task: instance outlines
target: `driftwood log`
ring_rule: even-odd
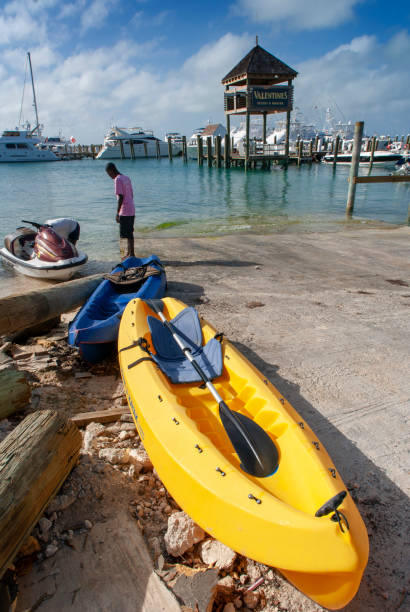
[[[31,393],[29,385],[24,372],[18,371],[12,363],[10,363],[0,366],[0,419],[5,418],[11,414],[23,408],[29,401]]]
[[[52,411],[40,411],[29,415],[6,437],[0,445],[0,579],[12,561],[26,538],[30,533],[53,496],[56,494],[76,462],[81,446],[82,438],[78,428],[59,413]]]
[[[58,316],[64,312],[68,312],[82,305],[102,280],[101,273],[86,277],[58,284],[26,293],[16,294],[0,299],[0,336],[16,332]]]

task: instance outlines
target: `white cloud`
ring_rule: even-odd
[[[365,120],[365,129],[368,133],[392,131],[396,134],[408,130],[408,118],[410,114],[410,89],[407,69],[403,62],[398,62],[396,54],[399,49],[407,48],[410,42],[408,34],[403,32],[399,37],[395,36],[385,44],[381,44],[374,36],[365,36],[353,39],[349,44],[342,45],[322,57],[312,60],[308,60],[295,67],[300,74],[295,81],[295,104],[301,107],[306,115],[312,115],[312,109],[319,105],[323,107],[332,106],[338,119],[343,119],[337,110],[338,106],[345,116],[353,121]]]
[[[94,0],[89,7],[86,8],[82,14],[81,19],[81,27],[83,32],[93,28],[100,28],[104,23],[111,11],[117,0]]]
[[[354,16],[353,7],[363,0],[264,0],[238,0],[231,8],[234,13],[247,17],[257,23],[271,22],[275,24],[283,23],[297,29],[315,29],[336,26],[349,20]]]

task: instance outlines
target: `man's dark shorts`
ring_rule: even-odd
[[[135,216],[131,216],[119,215],[120,225],[120,238],[128,238],[132,239],[134,230],[134,222]]]

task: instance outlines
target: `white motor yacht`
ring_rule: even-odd
[[[128,128],[124,128],[113,126],[104,138],[104,146],[98,154],[96,159],[123,159],[163,157],[168,156],[168,143],[155,137],[151,130],[144,130],[140,127]],[[172,144],[172,150],[175,155],[180,151],[179,146]]]
[[[42,143],[41,137],[34,135],[32,130],[26,129],[22,130],[17,129],[13,130],[5,130],[0,138],[0,162],[31,162],[58,161],[58,158],[52,150],[43,150],[37,147]]]
[[[404,158],[401,154],[389,151],[375,151],[374,153],[373,164],[378,165],[393,165]],[[349,165],[352,160],[352,151],[348,152],[339,152],[336,161],[336,165]],[[367,151],[361,151],[359,165],[367,165],[370,163],[371,153]],[[334,156],[332,152],[323,157],[323,162],[326,164],[333,164],[334,160]]]

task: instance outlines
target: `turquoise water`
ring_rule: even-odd
[[[252,170],[199,167],[194,160],[185,165],[181,159],[176,159],[171,163],[166,159],[119,160],[118,168],[132,179],[136,205],[136,236],[156,236],[160,239],[170,236],[187,235],[210,235],[246,231],[256,231],[266,233],[278,231],[336,231],[346,227],[345,209],[348,187],[349,166],[340,166],[334,171],[331,167],[319,164],[296,166],[268,171]],[[55,163],[0,164],[0,215],[1,237],[15,229],[24,218],[40,222],[48,218],[69,216],[78,220],[81,225],[80,248],[88,253],[90,260],[114,260],[118,258],[118,227],[115,221],[116,202],[113,193],[113,182],[105,173],[105,161],[81,160]],[[347,224],[367,223],[371,221],[401,225],[407,223],[407,213],[410,200],[410,187],[408,183],[388,184],[357,185],[354,219]],[[392,168],[375,168],[371,174],[388,174]],[[10,273],[0,266],[0,279]],[[361,173],[367,174],[367,168],[361,168]]]

